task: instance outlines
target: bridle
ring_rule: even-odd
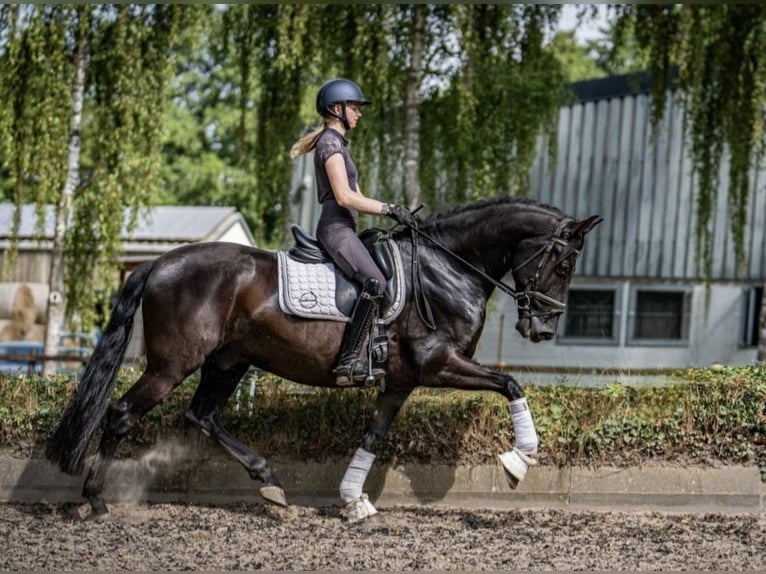
[[[554,268],[561,261],[567,258],[572,252],[579,256],[580,252],[562,237],[564,228],[574,219],[565,216],[558,224],[553,234],[545,244],[524,261],[511,270],[514,274],[539,257],[537,267],[525,290],[521,292],[515,292],[511,295],[515,298],[518,309],[525,312],[525,317],[547,316],[563,314],[566,307],[565,303],[538,291],[537,286],[543,271],[546,267],[554,246],[559,245],[564,248],[562,253],[552,266]],[[551,308],[545,311],[532,312],[530,305],[532,298],[547,305]]]
[[[554,232],[545,244],[512,270],[514,274],[539,258],[535,272],[523,291],[518,291],[503,281],[495,279],[445,246],[435,239],[422,231],[416,226],[407,226],[412,230],[413,252],[413,279],[416,306],[422,320],[433,331],[435,327],[429,303],[422,292],[417,251],[417,236],[420,235],[499,289],[512,297],[525,318],[559,315],[564,313],[566,306],[564,302],[537,291],[537,286],[550,258],[555,245],[564,246],[563,252],[554,263],[553,267],[573,253],[580,255],[579,251],[563,238],[563,231],[567,225],[575,220],[570,217],[563,217],[558,223]],[[531,304],[534,300],[548,306],[548,310],[532,311]]]

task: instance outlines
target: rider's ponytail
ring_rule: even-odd
[[[294,143],[290,151],[289,158],[293,160],[312,151],[315,148],[317,140],[325,128],[325,124],[321,122],[315,129],[303,136]]]

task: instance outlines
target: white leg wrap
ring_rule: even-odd
[[[509,407],[514,429],[516,442],[516,446],[521,452],[528,453],[536,453],[538,448],[538,438],[529,408],[525,397],[509,402]]]
[[[343,502],[347,504],[352,501],[359,499],[362,495],[364,483],[375,459],[375,455],[360,447],[355,453],[340,484],[340,496]]]

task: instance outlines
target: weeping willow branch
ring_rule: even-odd
[[[0,148],[0,166],[11,174],[16,207],[32,202],[38,209],[38,226],[44,225],[42,214],[46,204],[62,205],[67,171],[88,180],[88,187],[70,181],[72,217],[62,212],[66,256],[65,275],[68,314],[80,313],[86,326],[93,313],[96,292],[106,293],[116,284],[112,278],[117,265],[126,206],[129,214],[129,227],[136,224],[138,207],[149,206],[156,195],[155,176],[159,163],[165,83],[170,72],[170,53],[180,28],[198,14],[195,7],[126,4],[122,5],[26,5],[22,8],[0,6],[0,16],[5,34],[0,60],[0,133],[4,134]],[[71,127],[74,76],[84,74],[82,121]],[[82,159],[67,167],[67,151],[72,133],[82,142]],[[87,45],[87,53],[75,57],[77,48]],[[18,234],[18,221],[11,235]]]
[[[687,137],[691,145],[691,157],[698,179],[696,244],[703,275],[707,280],[711,276],[713,260],[713,238],[712,221],[719,191],[719,175],[724,158],[729,160],[727,199],[730,226],[738,269],[742,269],[745,259],[744,235],[747,223],[750,186],[749,170],[761,160],[764,147],[764,113],[766,98],[766,7],[759,4],[716,4],[712,5],[623,5],[617,9],[617,28],[631,28],[638,42],[648,50],[651,71],[655,80],[652,87],[652,125],[656,128],[664,114],[667,82],[673,70],[679,70],[674,88],[679,91],[687,121]],[[618,43],[621,37],[618,33],[615,38]]]

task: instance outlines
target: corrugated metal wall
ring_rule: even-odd
[[[695,249],[696,225],[696,181],[683,132],[683,112],[672,92],[668,92],[668,100],[663,120],[655,137],[650,131],[650,98],[647,93],[631,94],[626,76],[589,81],[587,101],[560,108],[557,137],[558,154],[554,160],[549,157],[547,139],[538,140],[536,161],[532,169],[530,195],[577,217],[600,214],[605,220],[589,238],[577,273],[578,277],[694,281],[702,278]],[[736,270],[727,204],[728,162],[725,158],[721,169],[717,208],[711,224],[715,238],[712,280],[766,282],[766,170],[751,170],[749,221],[745,236],[746,261],[743,270]],[[312,167],[309,156],[296,162],[293,177],[293,219],[312,231],[319,213],[315,197]],[[374,176],[367,175],[365,193],[374,196],[378,193]]]
[[[673,280],[696,280],[700,273],[695,250],[696,200],[696,183],[683,133],[683,114],[670,92],[664,119],[656,136],[652,135],[650,125],[650,99],[647,93],[587,101],[560,109],[557,139],[558,153],[554,161],[549,158],[545,139],[539,142],[536,162],[532,174],[532,196],[558,207],[571,215],[582,217],[597,213],[606,220],[589,239],[578,270],[579,276]],[[717,210],[711,223],[715,236],[713,276],[714,280],[765,280],[766,276],[766,172],[753,170],[751,176],[749,223],[745,238],[746,258],[744,269],[736,271],[727,210],[728,162],[721,168]]]

